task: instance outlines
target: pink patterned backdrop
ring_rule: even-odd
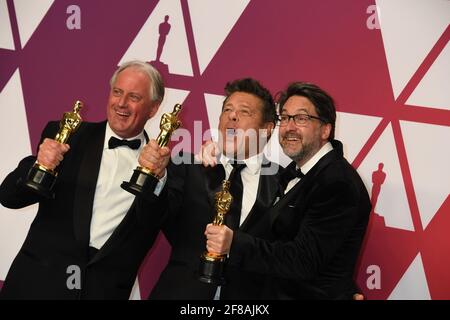
[[[160,113],[170,110],[176,102],[183,103],[182,125],[193,134],[191,141],[183,141],[183,146],[195,152],[201,144],[203,131],[216,127],[224,85],[228,80],[249,76],[257,78],[275,94],[293,80],[312,81],[330,92],[337,102],[338,116],[337,138],[343,141],[347,158],[362,176],[371,195],[374,208],[355,278],[367,299],[450,299],[450,199],[450,150],[448,146],[450,135],[450,2],[441,0],[357,1],[244,0],[210,1],[205,0],[55,1],[0,0],[0,106],[3,110],[0,122],[0,146],[3,151],[0,179],[13,169],[20,158],[36,150],[41,130],[48,121],[58,119],[79,99],[85,101],[84,120],[95,121],[104,120],[110,76],[120,62],[136,58],[154,62],[163,73],[168,90]],[[4,279],[8,269],[24,238],[37,207],[22,210],[22,214],[0,206],[0,280]],[[138,283],[133,294],[134,298],[147,297],[167,260],[170,247],[162,235],[141,266]],[[286,165],[286,157],[273,151],[273,159]],[[155,135],[157,124],[149,123],[147,129]],[[159,27],[167,15],[169,27]]]

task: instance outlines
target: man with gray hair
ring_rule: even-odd
[[[0,203],[7,208],[20,208],[39,202],[39,209],[22,247],[13,262],[0,293],[0,299],[128,299],[139,267],[157,235],[163,214],[152,214],[151,209],[155,197],[165,197],[161,182],[154,192],[136,197],[120,188],[122,181],[128,180],[136,165],[148,166],[148,146],[156,143],[153,139],[150,143],[144,128],[146,122],[155,115],[164,96],[164,86],[160,73],[146,62],[130,61],[120,66],[111,78],[111,86],[107,107],[107,120],[99,123],[82,122],[78,130],[71,135],[67,144],[56,142],[54,138],[58,130],[58,122],[50,122],[43,131],[37,155],[24,158],[15,170],[7,176],[0,187]],[[55,193],[54,199],[48,199],[20,186],[17,181],[25,178],[29,170],[36,161],[50,170],[57,168],[59,174],[53,189]],[[168,148],[161,148],[161,156],[168,152]]]

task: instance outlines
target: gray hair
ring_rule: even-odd
[[[160,102],[163,100],[165,91],[162,77],[158,70],[148,63],[138,60],[131,60],[133,61],[124,62],[114,73],[110,81],[110,85],[112,89],[118,74],[127,68],[131,68],[136,69],[146,74],[149,78],[151,80],[150,93],[151,100]]]

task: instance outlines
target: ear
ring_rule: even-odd
[[[326,123],[328,124],[323,124],[321,127],[321,136],[322,140],[328,140],[329,137],[331,132],[332,126],[330,123]]]
[[[266,135],[269,139],[270,138],[272,134],[275,127],[275,124],[272,122],[266,122],[264,126],[264,128],[266,131]]]
[[[150,108],[149,118],[147,119],[150,119],[155,116],[156,112],[157,113],[160,106],[161,102],[157,101],[156,102],[152,102],[151,107],[150,105],[151,110]]]

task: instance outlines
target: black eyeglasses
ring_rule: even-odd
[[[289,115],[280,115],[279,118],[279,125],[282,126],[286,126],[289,122],[290,119],[293,119],[294,123],[298,126],[305,126],[311,119],[315,119],[325,123],[327,122],[324,119],[306,114],[302,113],[303,114]]]

